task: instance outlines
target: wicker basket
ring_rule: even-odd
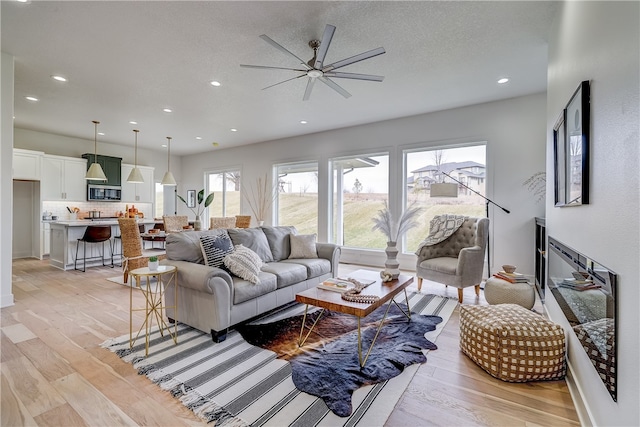
[[[462,351],[483,369],[493,376],[502,380],[512,382],[521,382],[541,380],[554,380],[563,378],[566,373],[565,348],[565,336],[562,327],[529,310],[515,304],[502,304],[490,306],[480,306],[460,305],[460,344]]]

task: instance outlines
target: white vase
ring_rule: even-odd
[[[149,261],[148,263],[148,267],[150,271],[157,271],[159,266],[159,261]]]
[[[196,215],[194,223],[194,230],[197,231],[201,230],[201,223],[200,216],[198,215]]]
[[[385,261],[385,271],[392,274],[392,279],[398,279],[400,272],[399,267],[399,263],[396,258],[397,258],[398,250],[396,246],[397,242],[389,241],[385,250],[386,255],[387,257]]]

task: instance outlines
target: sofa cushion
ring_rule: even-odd
[[[208,234],[213,236],[223,234],[228,235],[226,229],[217,229],[215,230],[191,231],[187,231],[171,233],[166,234],[166,251],[167,259],[204,264],[204,260],[199,238]]]
[[[252,250],[241,245],[237,245],[231,253],[224,257],[224,265],[235,275],[255,284],[259,283],[259,277],[260,269],[263,263],[259,256],[254,252]]]
[[[234,248],[230,238],[227,234],[220,234],[216,235],[205,235],[200,237],[200,243],[205,265],[213,267],[219,267],[223,266],[223,260],[225,256],[233,252]]]
[[[274,261],[280,261],[289,258],[291,250],[289,234],[297,234],[297,229],[293,226],[263,226],[262,229],[267,239]]]
[[[234,246],[241,245],[252,250],[253,251],[258,254],[262,261],[267,262],[273,261],[273,257],[265,234],[261,228],[246,228],[244,229],[228,229],[227,231],[234,245]]]
[[[290,238],[291,250],[289,257],[291,259],[318,258],[316,247],[316,234],[302,235],[296,235],[290,234]]]
[[[289,263],[302,265],[306,268],[307,272],[307,278],[314,278],[332,272],[331,266],[331,262],[329,260],[321,258],[315,258],[313,259],[290,259],[280,261],[283,263]]]
[[[262,271],[268,272],[275,275],[277,279],[277,288],[282,288],[305,281],[308,277],[306,267],[300,264],[279,262],[273,262],[262,265]]]
[[[274,291],[277,289],[277,281],[275,276],[269,273],[264,272],[260,272],[258,276],[259,280],[257,284],[253,284],[243,279],[232,276],[234,290],[233,295],[233,304],[236,305],[256,298]]]

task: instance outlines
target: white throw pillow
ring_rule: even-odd
[[[257,253],[241,245],[236,245],[233,252],[224,257],[224,265],[235,275],[253,284],[257,284],[260,281],[258,276],[263,262]]]
[[[316,234],[304,235],[298,235],[290,234],[290,241],[291,251],[289,259],[318,258],[316,247]]]

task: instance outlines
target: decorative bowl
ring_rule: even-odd
[[[508,273],[514,273],[516,269],[516,266],[512,265],[503,265],[502,267],[505,272]]]

